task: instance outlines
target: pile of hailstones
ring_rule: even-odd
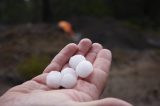
[[[60,86],[64,88],[72,88],[76,85],[78,77],[83,78],[87,78],[93,71],[93,64],[92,66],[91,62],[87,61],[85,57],[81,55],[75,55],[71,57],[69,61],[69,66],[71,67],[64,68],[61,72],[57,71],[52,71],[48,74],[46,79],[46,83],[49,87],[54,88],[56,89],[60,87]]]

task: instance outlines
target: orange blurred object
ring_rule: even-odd
[[[65,21],[61,20],[63,21],[59,21],[58,26],[60,28],[65,32],[69,34],[70,36],[74,36],[75,33],[74,32],[72,28],[72,26],[69,22]]]
[[[71,23],[70,23],[66,21],[63,20],[58,22],[58,27],[61,29],[66,33],[67,33],[67,36],[75,42],[79,42],[82,36],[81,33],[75,33],[73,30]]]

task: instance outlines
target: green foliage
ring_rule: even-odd
[[[20,75],[20,76],[26,80],[30,79],[39,74],[42,73],[42,72],[47,65],[49,64],[49,59],[50,61],[49,57],[45,56],[35,55],[30,56],[32,57],[27,58],[17,66],[17,71]]]
[[[54,16],[57,16],[54,18],[61,18],[75,16],[96,16],[94,17],[105,16],[111,14],[111,10],[109,5],[107,4],[105,0],[76,0],[72,1],[64,0],[59,1],[57,0],[56,2],[54,1],[52,2],[51,0],[51,4],[54,5],[52,8]],[[56,4],[58,5],[55,5]]]
[[[83,13],[86,15],[102,16],[106,15],[110,13],[109,6],[107,6],[105,2],[103,1],[105,0],[92,0],[92,2],[90,1],[85,4],[81,6],[78,6],[81,8],[79,8],[82,12]]]
[[[134,19],[136,23],[137,23],[143,26],[150,25],[154,27],[158,27],[159,26],[156,26],[160,24],[160,17],[159,10],[160,12],[160,7],[159,5],[160,1],[156,0],[155,1],[143,0],[13,0],[1,0],[0,3],[0,23],[4,22],[5,23],[13,23],[22,22],[20,23],[29,22],[37,22],[46,21],[42,18],[45,16],[47,18],[52,19],[49,21],[54,21],[62,19],[67,19],[74,16],[89,16],[100,17],[113,16],[119,19]]]
[[[107,4],[105,0],[76,0],[72,1],[66,0],[49,0],[50,4],[48,7],[49,8],[50,8],[52,13],[51,16],[53,16],[52,19],[59,19],[67,17],[66,18],[74,16],[78,16],[82,15],[89,16],[104,16],[108,15],[112,13],[112,11],[109,4]],[[36,22],[38,21],[42,21],[43,9],[43,4],[42,0],[28,0],[27,2],[24,0],[15,0],[17,1],[9,0],[3,0],[1,1],[0,2],[0,21],[12,23],[16,22],[27,22],[32,21]]]
[[[4,0],[0,1],[1,6],[0,7],[0,12],[1,12],[0,16],[0,20],[7,23],[13,23],[14,21],[18,22],[22,22],[30,20],[31,16],[30,18],[29,10],[25,2],[23,1],[25,0],[17,0],[17,2],[16,2],[12,0]]]

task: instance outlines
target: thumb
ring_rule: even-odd
[[[80,105],[78,106],[132,106],[132,105],[122,100],[114,98],[106,98],[104,99],[98,100],[87,102],[80,103]]]

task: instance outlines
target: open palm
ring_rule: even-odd
[[[100,44],[96,43],[91,44],[93,43],[88,39],[84,39],[80,41],[78,45],[71,43],[64,47],[55,57],[52,61],[46,68],[42,74],[37,76],[31,80],[28,81],[11,89],[2,96],[0,100],[0,105],[4,102],[3,106],[5,106],[5,101],[6,103],[7,101],[6,106],[38,106],[131,106],[131,105],[121,100],[113,98],[108,98],[101,100],[97,100],[101,94],[104,88],[105,83],[108,75],[109,69],[111,62],[111,53],[109,50],[103,49],[103,48]],[[47,86],[45,80],[46,82],[46,77],[49,71],[55,71],[53,70],[59,71],[65,67],[67,67],[69,58],[75,54],[80,54],[85,56],[87,60],[88,60],[93,64],[94,70],[93,72],[88,78],[84,79],[78,79],[78,81],[76,85],[73,89],[52,89]]]

